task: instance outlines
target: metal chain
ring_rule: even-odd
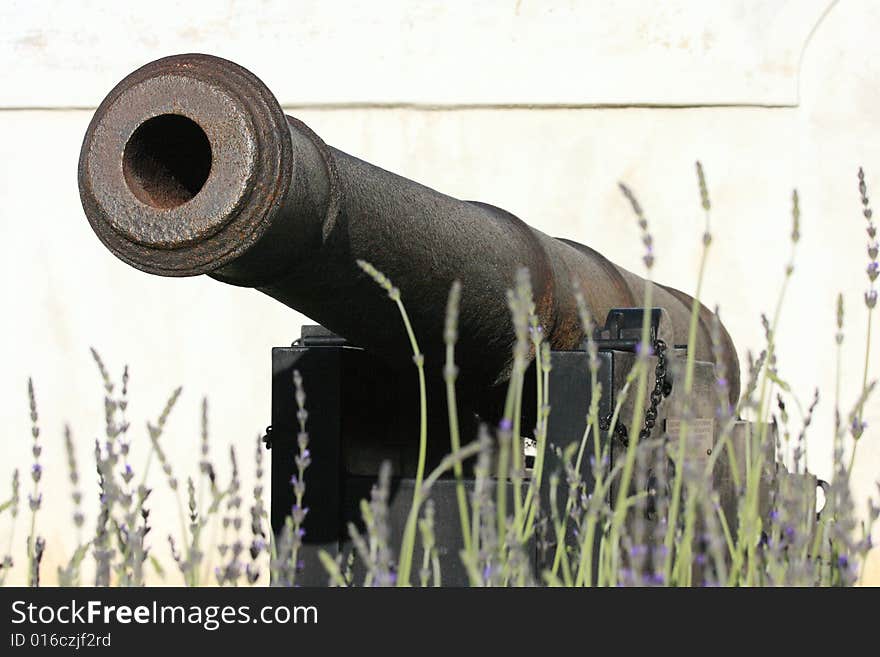
[[[656,423],[658,415],[658,408],[663,399],[671,393],[671,384],[667,378],[667,362],[666,357],[667,345],[663,340],[657,339],[652,346],[657,359],[657,364],[655,370],[655,380],[653,389],[650,394],[650,405],[645,414],[644,426],[639,433],[639,441],[649,438]],[[618,422],[615,428],[614,435],[624,446],[628,446],[628,430],[622,423]],[[605,431],[609,431],[612,415],[608,415],[600,420],[599,429]]]
[[[644,440],[650,437],[652,431],[656,423],[658,407],[664,397],[668,395],[670,391],[666,378],[667,371],[666,356],[666,352],[667,346],[663,340],[657,339],[654,344],[654,351],[657,357],[657,364],[655,370],[655,384],[650,396],[651,402],[650,406],[645,415],[644,427],[639,435],[639,439]]]

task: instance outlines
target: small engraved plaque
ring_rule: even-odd
[[[714,445],[714,418],[694,418],[687,423],[687,430],[685,456],[687,462],[698,468],[705,469]],[[681,425],[682,421],[678,418],[667,418],[666,423],[666,430],[674,444],[679,440]]]

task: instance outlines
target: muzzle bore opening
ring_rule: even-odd
[[[184,116],[175,114],[163,114],[147,120],[134,131],[125,146],[123,156],[123,174],[129,189],[141,202],[158,209],[170,209],[183,205],[199,193],[210,174],[212,159],[211,145],[206,134],[196,122]]]

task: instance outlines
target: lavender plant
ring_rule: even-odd
[[[28,497],[31,516],[27,547],[29,584],[34,587],[39,586],[40,576],[40,565],[45,547],[45,540],[36,533],[36,522],[37,514],[42,505],[42,494],[39,486],[42,476],[42,468],[40,461],[42,447],[39,441],[40,433],[37,408],[33,382],[29,378],[28,383],[28,392],[31,426],[33,463],[31,468],[32,490]]]
[[[5,583],[9,572],[14,564],[12,554],[12,540],[14,535],[15,525],[19,510],[20,492],[19,470],[15,469],[12,476],[11,493],[10,498],[0,506],[0,515],[5,511],[9,510],[11,518],[11,527],[9,533],[9,537],[5,552],[0,563],[0,587]]]
[[[613,448],[609,439],[622,419],[640,428],[646,415],[647,382],[657,355],[645,313],[636,357],[608,418],[599,418],[601,388],[595,326],[582,293],[576,297],[586,345],[591,391],[584,432],[563,449],[547,441],[551,403],[551,350],[537,315],[528,270],[518,271],[507,298],[515,340],[502,420],[495,426],[481,425],[473,441],[462,435],[455,384],[459,368],[455,360],[461,283],[452,285],[446,309],[444,378],[449,429],[449,454],[427,473],[427,395],[424,360],[399,291],[388,277],[367,262],[357,263],[396,304],[412,350],[419,386],[419,451],[413,495],[399,545],[393,540],[390,463],[382,464],[369,498],[359,505],[364,528],[348,525],[349,551],[318,554],[332,586],[441,586],[443,582],[441,551],[456,550],[472,586],[764,586],[852,585],[860,580],[880,502],[870,499],[866,513],[859,513],[849,487],[856,449],[865,432],[865,407],[877,387],[869,371],[873,311],[877,302],[878,246],[863,170],[859,170],[859,195],[868,236],[867,342],[860,395],[844,412],[840,388],[845,320],[842,294],[836,306],[833,466],[823,508],[817,519],[812,481],[807,471],[807,436],[819,398],[819,390],[803,405],[784,378],[779,358],[779,323],[801,233],[799,195],[792,193],[790,254],[773,314],[761,318],[766,343],[758,356],[748,355],[745,384],[739,403],[730,403],[728,373],[721,364],[722,334],[717,307],[710,332],[715,366],[715,441],[705,462],[688,457],[688,436],[693,430],[694,352],[688,351],[680,377],[678,434],[633,434],[623,447]],[[263,444],[256,439],[253,463],[255,483],[247,500],[235,448],[230,449],[230,477],[223,486],[211,460],[207,400],[203,401],[198,471],[177,474],[161,440],[182,389],[174,390],[156,421],[146,424],[148,455],[138,478],[130,456],[131,433],[128,415],[128,368],[116,383],[98,353],[91,350],[103,385],[104,436],[95,441],[95,470],[99,494],[93,534],[85,534],[87,512],[73,432],[66,426],[63,434],[78,547],[57,570],[58,584],[81,585],[84,565],[91,554],[97,586],[146,584],[148,565],[159,578],[168,576],[150,534],[150,465],[157,460],[165,485],[176,501],[180,533],[167,537],[170,554],[185,585],[255,585],[266,575],[273,586],[296,586],[303,569],[302,551],[309,527],[307,478],[311,458],[306,385],[298,371],[293,374],[297,414],[296,471],[290,482],[294,502],[286,523],[276,536],[269,528],[264,493]],[[42,446],[33,382],[28,382],[32,454],[29,528],[25,550],[28,583],[39,586],[46,543],[38,531],[38,513],[44,508]],[[689,326],[689,343],[696,337],[702,287],[712,245],[709,186],[701,163],[696,164],[699,201],[705,216],[696,288]],[[457,547],[437,544],[438,514],[431,493],[444,476],[455,481]],[[620,184],[640,231],[647,284],[641,305],[650,310],[653,298],[654,242],[644,210],[631,188]],[[19,512],[22,481],[15,470],[9,499],[0,505],[13,526],[0,569],[0,584],[6,582],[16,550],[12,531]],[[714,475],[724,462],[736,496],[733,513],[723,507]],[[524,398],[529,364],[533,362],[535,399]],[[533,404],[535,426],[522,426],[523,409]],[[523,455],[526,439],[534,446],[534,460],[529,468]],[[744,435],[734,433],[740,417],[747,417]],[[464,462],[471,459],[473,478],[466,482]],[[765,491],[768,478],[777,484]]]

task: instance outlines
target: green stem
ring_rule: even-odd
[[[689,424],[690,396],[692,392],[696,351],[696,337],[698,325],[702,287],[709,251],[709,241],[704,241],[699,268],[696,291],[693,300],[689,324],[685,375],[683,396],[684,410],[681,418],[675,464],[675,473],[668,517],[668,524],[664,540],[665,553],[664,566],[664,580],[669,583],[674,555],[674,541],[677,530],[678,516],[683,483],[683,474]]]
[[[873,308],[869,308],[867,324],[867,333],[865,353],[865,359],[863,372],[862,391],[866,390],[868,383],[868,378],[870,357]],[[859,443],[858,438],[854,442],[847,470],[847,477],[851,475],[855,460],[856,450]],[[863,413],[863,409],[860,408],[857,418],[858,423],[861,424]]]
[[[37,585],[31,580],[34,566],[35,552],[35,538],[37,507],[31,510],[31,520],[27,545],[28,549],[28,579],[30,587]],[[38,482],[34,481],[33,488],[33,498],[35,501],[38,497]]]
[[[421,413],[420,442],[419,457],[411,510],[416,511],[421,503],[421,492],[426,456],[426,401],[425,380],[423,366],[419,364],[420,405]],[[410,576],[415,540],[417,513],[411,513],[405,528],[398,571],[398,586],[410,586]]]
[[[566,524],[564,519],[559,519],[557,492],[558,494],[558,481],[551,481],[550,497],[551,515],[554,524],[557,546],[561,545],[565,545]],[[564,548],[561,552],[561,565],[563,581],[567,587],[571,587],[573,584],[569,559],[566,551]],[[551,574],[555,579],[556,575],[555,567]]]
[[[496,496],[497,528],[499,544],[504,540],[506,523],[507,486],[509,466],[509,455],[512,443],[512,436],[508,437],[500,436],[497,478]]]
[[[460,434],[458,418],[457,399],[454,378],[451,373],[454,369],[454,345],[451,341],[446,348],[446,366],[449,373],[446,379],[447,405],[451,448],[453,453],[458,452],[460,448]],[[456,481],[456,494],[463,540],[464,551],[471,553],[471,537],[469,529],[468,506],[463,478],[463,466],[459,460],[454,467],[454,474]]]
[[[544,468],[547,437],[547,425],[549,417],[549,369],[542,367],[541,358],[536,358],[537,383],[538,395],[538,425],[536,435],[536,453],[531,484],[528,490],[524,507],[527,513],[525,527],[521,534],[521,540],[525,541],[530,538],[534,529],[534,523],[537,507],[536,499],[540,494]]]
[[[516,528],[516,535],[519,536],[525,524],[524,517],[524,508],[522,491],[523,447],[521,427],[521,414],[524,378],[524,371],[517,378],[515,390],[515,400],[511,441],[513,498],[514,502],[514,528]],[[501,537],[507,535],[506,531]]]
[[[619,555],[619,537],[625,520],[627,509],[626,501],[629,495],[629,488],[632,478],[638,442],[638,434],[644,414],[644,404],[646,396],[647,366],[647,350],[649,345],[653,283],[649,278],[645,285],[643,318],[641,334],[641,351],[636,364],[638,371],[637,389],[634,403],[629,440],[627,446],[624,465],[612,517],[609,548],[611,552],[610,557],[614,567],[610,573],[610,583],[613,587],[616,583],[616,566]]]

